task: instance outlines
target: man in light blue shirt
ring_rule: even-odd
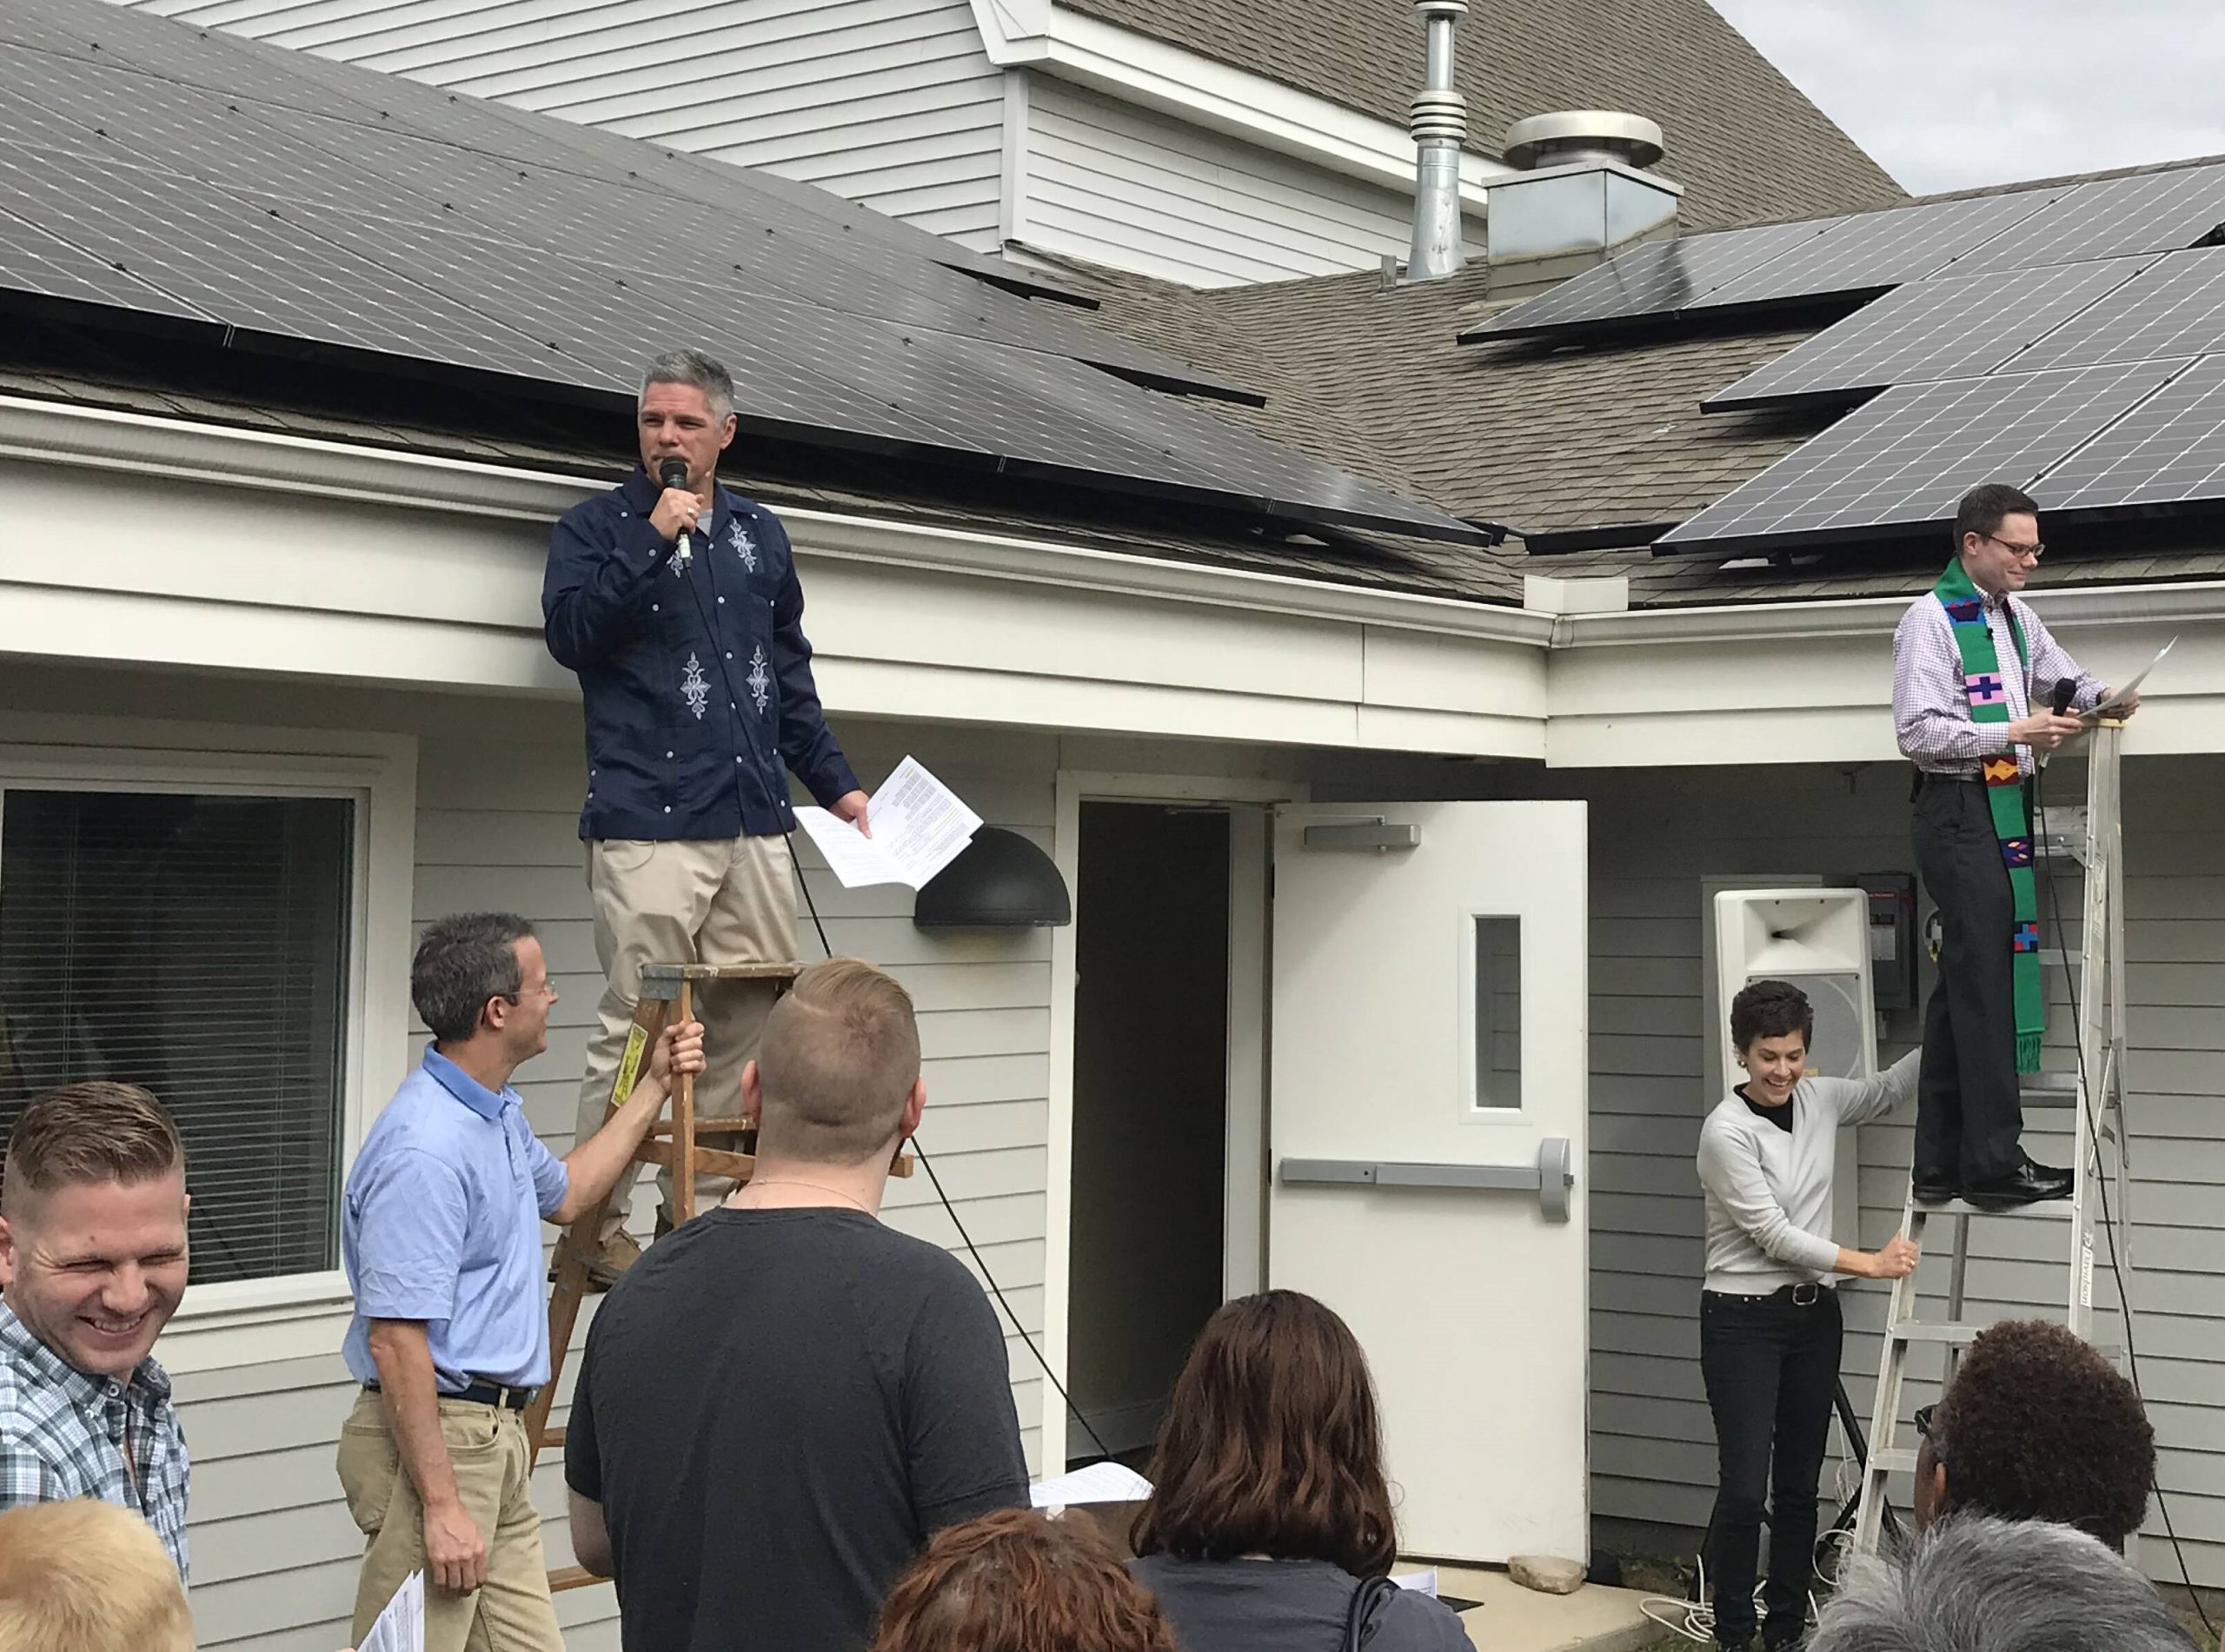
[[[517,1066],[545,1049],[548,1013],[556,1000],[538,939],[521,917],[480,913],[444,918],[426,930],[412,962],[412,1000],[435,1040],[372,1128],[347,1180],[342,1252],[356,1304],[342,1354],[364,1391],[343,1430],[337,1465],[352,1514],[369,1540],[354,1612],[357,1641],[411,1572],[426,1573],[426,1652],[564,1652],[548,1591],[522,1410],[549,1375],[541,1221],[568,1224],[609,1193],[662,1107],[671,1074],[701,1070],[701,1027],[669,1027],[624,1107],[561,1161],[535,1138],[509,1080]]]

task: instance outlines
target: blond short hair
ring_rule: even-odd
[[[907,1099],[920,1074],[920,1043],[913,1001],[894,978],[855,958],[834,958],[801,972],[767,1018],[758,1059],[764,1102],[759,1129],[760,1151],[812,1163],[852,1166],[870,1160],[893,1146]]]
[[[194,1628],[176,1567],[144,1519],[116,1505],[90,1499],[27,1505],[0,1516],[0,1652],[194,1652]]]
[[[8,1134],[0,1179],[0,1210],[19,1216],[25,1200],[66,1185],[116,1182],[130,1184],[163,1176],[183,1164],[183,1151],[176,1126],[160,1102],[147,1090],[134,1085],[98,1079],[76,1083],[32,1098]]]

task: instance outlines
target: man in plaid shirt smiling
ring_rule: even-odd
[[[149,1351],[183,1292],[188,1264],[183,1153],[174,1124],[153,1096],[134,1085],[92,1081],[48,1092],[31,1100],[9,1137],[0,1181],[0,1508],[89,1496],[117,1504],[145,1517],[184,1576],[189,1566],[185,1524],[189,1463],[166,1375]]]

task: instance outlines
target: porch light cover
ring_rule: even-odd
[[[985,826],[980,828],[965,851],[918,891],[913,918],[915,926],[925,928],[1059,926],[1072,922],[1071,898],[1058,868],[1047,854],[1028,839],[1010,830]]]

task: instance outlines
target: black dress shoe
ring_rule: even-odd
[[[1929,1204],[1943,1204],[1959,1197],[1959,1182],[1953,1177],[1917,1172],[1912,1178],[1912,1195],[1917,1203]]]
[[[1985,1180],[1965,1184],[1961,1194],[1965,1201],[1984,1211],[2001,1211],[2042,1201],[2069,1197],[2074,1181],[2069,1171],[2037,1164],[2028,1158],[2015,1171]]]

